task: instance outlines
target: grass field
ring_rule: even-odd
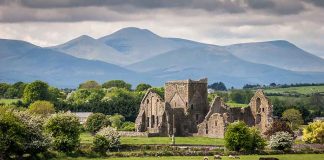
[[[19,101],[21,99],[4,99],[0,98],[0,103],[3,103],[7,105],[11,104],[11,103]]]
[[[288,94],[291,93],[291,94],[296,93],[307,95],[309,94],[321,92],[324,92],[324,86],[304,86],[302,87],[295,87],[283,88],[279,88],[265,89],[264,92],[267,93],[279,93],[283,94],[288,93]]]
[[[124,144],[171,144],[171,138],[167,137],[121,137],[121,143]],[[224,145],[224,140],[222,139],[211,138],[205,137],[176,137],[175,140],[176,144],[183,144],[202,145]],[[88,143],[92,143],[93,139],[93,137],[91,134],[87,133],[82,133],[81,136],[81,143],[87,144]]]
[[[280,160],[324,160],[324,154],[286,154],[284,155],[254,155],[240,156],[240,160],[257,160],[261,157],[274,157],[279,159]],[[105,159],[114,160],[203,160],[203,156],[178,157],[174,156],[176,157],[135,157],[115,158],[107,158]],[[77,158],[69,158],[65,157],[61,159],[81,160],[90,159],[90,158],[81,157]],[[91,160],[103,160],[106,158],[95,158]],[[223,156],[222,159],[225,160],[229,160],[229,158],[225,156]],[[213,159],[210,155],[209,160],[213,160]]]
[[[247,104],[243,104],[232,102],[226,102],[226,106],[227,105],[231,107],[240,107],[241,108],[246,107],[249,105]]]

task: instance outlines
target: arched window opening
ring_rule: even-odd
[[[260,113],[261,109],[260,111],[261,101],[261,100],[262,99],[258,98],[256,100],[256,109],[257,113]]]
[[[151,128],[153,128],[154,127],[155,119],[154,115],[152,115],[151,118]]]
[[[208,134],[208,123],[206,123],[206,134]]]

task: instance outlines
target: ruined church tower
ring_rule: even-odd
[[[174,81],[170,81],[165,84],[165,106],[171,110],[172,115],[170,115],[170,120],[171,124],[169,130],[172,132],[168,134],[173,134],[183,136],[187,135],[191,133],[197,133],[197,124],[202,122],[209,109],[208,101],[207,96],[208,96],[207,89],[207,79],[201,79],[196,81],[190,80]]]

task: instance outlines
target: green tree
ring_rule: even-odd
[[[234,102],[244,104],[248,104],[250,100],[253,96],[253,92],[249,90],[232,90],[230,94],[230,100]]]
[[[22,156],[21,154],[25,153],[24,152],[23,150],[24,146],[26,140],[24,138],[26,134],[25,133],[26,127],[17,117],[16,118],[12,112],[0,112],[0,159],[9,159],[9,157],[13,155]]]
[[[137,84],[135,91],[145,91],[149,89],[150,88],[152,88],[152,86],[148,84],[142,83],[138,85]]]
[[[108,81],[102,84],[103,89],[104,88],[108,88],[106,89],[114,87],[119,88],[123,88],[129,90],[131,90],[131,84],[124,82],[126,81],[120,80],[112,80]]]
[[[302,116],[299,111],[300,110],[293,109],[289,109],[285,111],[284,110],[282,118],[289,121],[291,129],[292,127],[292,129],[296,129],[300,126],[299,125],[303,124],[303,121]]]
[[[4,83],[0,83],[0,99],[2,97],[3,98],[4,97],[7,90],[10,86],[10,84]]]
[[[88,97],[90,96],[91,92],[91,91],[84,89],[79,89],[76,91],[72,92],[70,97],[68,99],[69,102],[72,103],[79,105],[84,104],[82,103],[86,103]]]
[[[257,149],[258,150],[263,150],[266,145],[266,140],[263,138],[262,137],[260,132],[257,128],[253,127],[252,126],[249,130],[250,134],[250,142],[251,144],[249,150],[253,151],[253,150]]]
[[[20,91],[12,86],[8,88],[4,96],[6,98],[13,98],[11,99],[16,98],[18,97],[18,93]]]
[[[271,99],[271,102],[273,106],[273,115],[278,117],[282,117],[282,114],[285,110],[287,105],[286,105],[285,101],[278,99],[280,98],[274,97],[276,98]]]
[[[47,116],[48,116],[55,113],[54,105],[51,102],[47,101],[36,101],[30,105],[28,109],[29,112],[32,113],[38,114],[46,117]]]
[[[157,93],[157,94],[163,98],[164,98],[165,91],[164,87],[152,87],[154,88],[150,88]]]
[[[100,109],[104,109],[104,111],[95,111],[98,112],[105,113],[106,115],[119,114],[124,116],[126,121],[135,121],[137,115],[139,110],[139,107],[141,100],[140,96],[142,96],[141,94],[137,94],[140,92],[132,92],[125,89],[116,88],[112,88],[114,89],[109,90],[100,107]]]
[[[25,104],[29,104],[34,102],[38,100],[49,100],[50,98],[48,89],[49,87],[47,83],[38,80],[29,84],[25,87],[23,97],[23,101]]]
[[[208,86],[208,88],[209,88],[220,91],[226,91],[227,89],[224,83],[222,82],[218,82],[214,83]]]
[[[24,90],[27,85],[26,83],[22,82],[17,82],[15,83],[11,86],[18,90],[18,93],[16,94],[17,98],[22,98],[23,96]]]
[[[124,122],[122,125],[120,130],[123,131],[135,131],[135,123],[133,122],[126,121],[128,122]]]
[[[102,128],[110,125],[109,117],[101,113],[94,113],[92,114],[88,117],[86,122],[85,125],[86,129],[93,134],[100,130]]]
[[[47,120],[45,124],[45,128],[48,134],[52,136],[52,145],[54,149],[65,152],[70,152],[76,150],[77,148],[80,144],[80,138],[81,126],[78,119],[74,114],[67,112],[65,113],[58,113],[53,115]]]
[[[239,121],[237,122],[231,123],[230,126],[229,124],[225,133],[224,140],[225,138],[225,145],[229,150],[238,151],[245,149],[249,150],[251,147],[251,143],[250,139],[251,137],[249,129],[244,122]]]
[[[88,80],[90,81],[87,81],[83,83],[82,82],[79,86],[79,89],[97,89],[101,88],[100,84],[93,80]]]
[[[307,143],[318,143],[323,144],[324,142],[324,121],[316,121],[312,123],[311,123],[304,128],[303,131],[303,141],[305,141]]]
[[[120,129],[122,125],[125,120],[124,116],[117,114],[114,115],[110,117],[109,116],[110,123],[111,121],[111,126],[114,128]]]

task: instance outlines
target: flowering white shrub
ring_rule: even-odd
[[[276,132],[275,134],[270,137],[270,141],[269,146],[273,149],[282,150],[286,149],[290,149],[292,146],[293,142],[293,138],[291,134],[287,132]]]
[[[40,116],[31,114],[26,111],[15,111],[14,114],[26,127],[25,134],[26,142],[24,145],[26,152],[31,154],[46,151],[50,144],[50,140],[47,136],[43,134],[43,128],[44,120],[45,119]]]
[[[116,129],[111,127],[105,127],[101,129],[96,133],[93,143],[94,146],[93,149],[98,152],[103,153],[107,152],[110,149],[114,149],[119,147],[120,143],[120,136]]]

